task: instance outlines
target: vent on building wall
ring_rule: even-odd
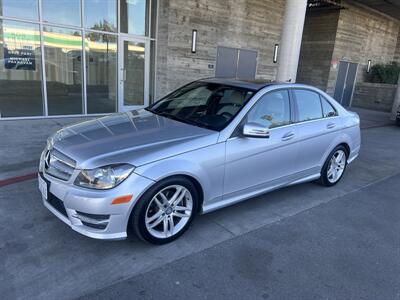
[[[341,9],[345,8],[341,5],[341,0],[308,0],[308,9],[312,10],[333,9]]]

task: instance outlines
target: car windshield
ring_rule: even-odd
[[[179,89],[150,106],[147,110],[159,115],[179,121],[197,126],[219,131],[226,127],[234,118],[249,99],[250,99],[254,92],[250,90],[221,84],[202,82],[195,82]]]

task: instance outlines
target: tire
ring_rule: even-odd
[[[168,178],[157,183],[148,190],[138,201],[131,216],[130,224],[131,228],[139,238],[150,243],[159,245],[169,243],[180,237],[189,227],[198,209],[199,201],[198,191],[192,181],[182,176]]]
[[[321,176],[319,182],[323,185],[328,187],[336,185],[342,178],[347,166],[348,152],[346,148],[342,145],[339,145],[329,154],[327,159],[325,162],[321,171]],[[340,164],[336,161],[336,166],[332,166],[334,156],[337,161],[338,159],[338,155],[342,155],[342,153],[344,157],[340,160]]]

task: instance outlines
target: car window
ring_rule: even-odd
[[[322,118],[323,116],[320,98],[318,94],[314,92],[306,90],[294,90],[295,97],[297,105],[298,111],[298,118],[300,122]]]
[[[337,113],[336,111],[330,103],[325,98],[321,96],[321,100],[323,112],[323,116],[326,117],[332,117],[337,115]]]
[[[197,106],[206,105],[208,100],[211,95],[213,91],[207,88],[207,86],[200,86],[190,90],[189,90],[175,96],[174,99],[176,101],[169,101],[165,108],[168,109],[175,109],[182,108],[190,106]]]
[[[268,128],[273,128],[289,124],[290,122],[290,104],[288,92],[287,90],[281,90],[279,91],[271,92],[266,94],[260,98],[256,104],[251,109],[247,116],[247,122],[252,122],[257,123]]]
[[[149,107],[148,110],[156,114],[179,121],[193,125],[219,131],[226,127],[233,119],[252,96],[254,92],[248,89],[230,86],[222,84],[205,82],[195,82],[177,90]]]

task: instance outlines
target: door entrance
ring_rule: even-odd
[[[149,61],[150,57],[149,48],[149,42],[143,39],[121,36],[119,42],[119,75],[118,111],[126,111],[146,107],[149,103]]]
[[[344,61],[340,61],[337,79],[334,94],[334,98],[340,103],[344,106],[350,106],[352,98],[354,87],[356,76],[358,65],[357,63],[353,63]]]

